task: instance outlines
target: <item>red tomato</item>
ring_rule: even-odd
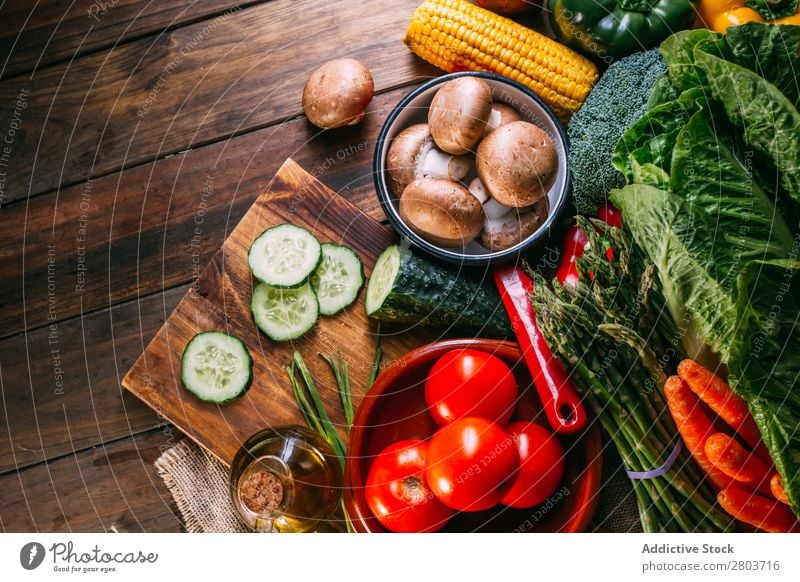
[[[545,501],[557,488],[563,476],[565,466],[563,449],[555,434],[549,430],[535,423],[524,421],[517,421],[507,425],[506,431],[515,443],[520,459],[520,467],[512,486],[502,499],[504,505],[519,509],[534,507]]]
[[[426,484],[424,477],[428,444],[420,440],[403,440],[386,447],[373,461],[366,483],[365,492],[367,503],[373,513],[383,526],[394,532],[436,532],[445,525],[454,512],[435,498]]]
[[[513,441],[505,431],[495,423],[479,417],[467,417],[453,422],[439,429],[429,441],[426,480],[431,490],[442,503],[454,509],[464,511],[480,511],[498,504],[513,482],[513,476],[519,465],[518,453]]]
[[[429,372],[425,386],[425,398],[431,414],[438,425],[443,426],[459,418],[475,416],[494,421],[502,425],[509,420],[513,412],[518,395],[517,382],[509,367],[499,358],[483,351],[471,349],[449,351],[437,361]]]

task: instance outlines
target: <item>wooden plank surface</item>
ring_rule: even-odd
[[[173,499],[163,482],[157,475],[153,464],[163,451],[177,443],[180,437],[171,431],[155,430],[142,435],[72,455],[16,473],[0,476],[0,530],[7,532],[180,532],[182,528]]]
[[[0,341],[0,384],[3,394],[0,418],[7,419],[7,427],[0,432],[0,474],[72,452],[141,432],[164,423],[152,410],[121,388],[120,381],[188,289],[184,286],[166,292],[59,323],[53,328],[46,326],[28,334],[20,334]]]
[[[0,233],[0,337],[72,317],[192,281],[218,248],[286,158],[291,157],[316,173],[330,187],[377,220],[384,217],[373,188],[372,157],[378,133],[391,108],[412,88],[404,87],[376,97],[362,125],[318,134],[314,128],[300,118],[61,190],[0,210],[4,226]]]
[[[228,0],[172,0],[168,2],[155,2],[151,0],[75,0],[71,2],[31,2],[27,0],[10,0],[0,4],[0,21],[4,22],[0,34],[0,53],[4,59],[0,65],[0,79],[46,66],[59,61],[75,58],[85,53],[125,42],[131,39],[160,32],[238,7],[247,3]]]
[[[316,1],[274,0],[158,35],[39,71],[30,77],[16,77],[0,82],[0,119],[16,119],[19,128],[10,147],[4,194],[6,203],[155,159],[173,153],[266,126],[301,113],[301,89],[312,69],[335,56],[356,56],[370,66],[378,92],[437,72],[410,53],[400,40],[418,0],[377,0],[369,4],[369,10],[355,9],[351,0]]]
[[[335,422],[342,423],[337,394],[330,370],[317,354],[327,354],[344,345],[350,367],[354,404],[363,396],[375,348],[375,323],[368,320],[364,311],[362,293],[356,303],[335,317],[321,318],[310,332],[294,342],[271,342],[257,330],[250,312],[252,278],[247,261],[247,253],[254,239],[268,227],[288,222],[308,228],[323,242],[346,244],[360,254],[367,277],[377,257],[396,238],[395,234],[328,189],[291,160],[287,160],[276,175],[267,191],[258,198],[144,352],[123,380],[123,385],[191,438],[205,447],[225,463],[229,463],[241,443],[254,433],[268,426],[303,423],[283,367],[289,364],[295,349],[303,354],[313,377],[317,379],[322,397]],[[223,407],[198,400],[184,389],[180,381],[181,355],[188,341],[200,331],[224,329],[242,339],[253,356],[253,385],[243,397]],[[382,346],[389,361],[430,340],[423,334],[387,337]]]

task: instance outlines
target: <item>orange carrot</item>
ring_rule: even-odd
[[[664,389],[668,407],[686,448],[690,452],[700,468],[717,490],[723,489],[734,481],[718,469],[709,461],[704,452],[704,443],[708,436],[716,432],[710,419],[701,406],[699,400],[682,379],[676,376],[667,378]]]
[[[735,480],[757,489],[767,494],[771,494],[769,481],[774,469],[754,453],[746,449],[734,438],[722,433],[714,433],[707,438],[704,445],[704,451],[709,461],[718,469]]]
[[[771,500],[743,487],[736,485],[730,485],[718,494],[718,500],[721,506],[734,518],[768,532],[785,532],[800,531],[800,527],[795,516],[789,507],[777,501]]]
[[[788,497],[784,488],[782,484],[782,480],[780,475],[776,471],[772,476],[770,480],[770,489],[775,498],[783,503],[788,505],[790,503]]]
[[[693,392],[726,422],[765,460],[771,460],[768,452],[761,439],[760,432],[749,411],[746,401],[732,391],[729,385],[721,378],[694,361],[686,358],[678,366],[678,374],[688,385]]]

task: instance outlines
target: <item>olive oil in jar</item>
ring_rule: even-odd
[[[326,441],[308,429],[296,425],[263,430],[249,438],[236,454],[231,467],[230,488],[232,501],[240,517],[251,530],[259,532],[305,532],[317,530],[327,525],[327,521],[337,509],[342,491],[342,474],[338,459]]]

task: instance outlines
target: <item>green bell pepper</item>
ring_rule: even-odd
[[[547,0],[552,27],[558,40],[593,58],[609,63],[624,56],[656,46],[673,33],[691,27],[695,16],[694,0]]]

